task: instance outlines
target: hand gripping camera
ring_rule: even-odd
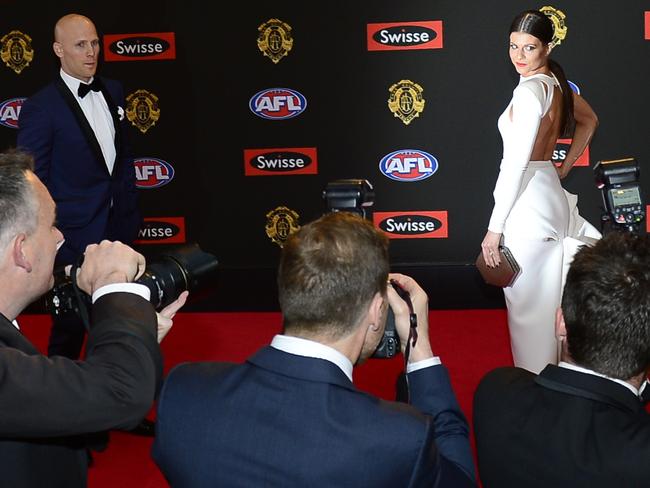
[[[150,291],[150,301],[157,310],[161,309],[175,300],[181,292],[187,290],[193,292],[204,289],[215,276],[218,262],[214,256],[201,250],[197,244],[187,244],[177,248],[170,252],[161,254],[153,258],[149,261],[143,274],[136,282],[145,285]],[[52,290],[45,296],[45,306],[49,313],[57,316],[74,314],[83,318],[84,312],[81,310],[90,304],[90,297],[78,289],[64,270],[55,270],[55,284]]]

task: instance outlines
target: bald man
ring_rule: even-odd
[[[134,169],[126,143],[126,126],[123,90],[119,82],[96,76],[100,50],[100,43],[95,26],[88,17],[70,13],[57,21],[54,31],[53,51],[60,61],[60,71],[54,81],[28,99],[23,106],[20,115],[17,145],[32,154],[35,160],[35,172],[51,193],[57,207],[57,224],[66,239],[56,258],[56,267],[75,263],[88,245],[105,239],[116,240],[129,244],[135,239],[140,225]],[[55,318],[49,345],[49,354],[78,359],[84,337],[84,329],[77,317]]]

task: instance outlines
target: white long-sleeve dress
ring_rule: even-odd
[[[548,363],[558,363],[558,346],[554,332],[555,313],[560,304],[564,280],[568,266],[579,246],[594,243],[601,234],[578,214],[576,196],[564,191],[552,161],[529,161],[541,121],[551,106],[555,86],[559,87],[556,79],[543,73],[521,78],[510,103],[498,120],[498,127],[503,140],[503,157],[494,191],[495,203],[488,227],[490,231],[503,234],[505,244],[511,251],[522,269],[522,273],[512,287],[504,288],[514,365],[539,373]]]

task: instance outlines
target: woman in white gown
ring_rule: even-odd
[[[560,303],[566,269],[579,245],[592,242],[601,234],[578,215],[575,196],[564,191],[560,183],[590,142],[597,126],[597,117],[585,100],[571,90],[561,67],[549,58],[553,45],[553,23],[542,12],[531,10],[519,14],[511,25],[509,43],[510,58],[520,78],[510,103],[497,122],[503,141],[503,156],[494,192],[495,203],[482,246],[485,261],[490,266],[499,266],[498,247],[502,239],[520,265],[522,272],[512,287],[504,288],[514,364],[537,373],[549,363],[557,363],[557,344],[554,333],[555,314]],[[572,143],[561,166],[556,167],[550,159],[559,136],[573,138]]]

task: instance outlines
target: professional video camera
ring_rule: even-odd
[[[181,292],[188,290],[190,293],[204,289],[214,277],[218,262],[213,255],[202,251],[197,244],[186,244],[166,253],[159,254],[149,260],[143,274],[136,282],[145,285],[150,290],[151,296],[150,300],[154,307],[158,310],[173,302]],[[55,284],[53,288],[45,297],[45,307],[53,315],[67,315],[74,314],[84,319],[85,310],[90,302],[90,297],[76,287],[71,279],[63,269],[55,270]]]
[[[371,183],[364,179],[343,179],[329,182],[322,194],[329,212],[345,211],[358,214],[365,218],[369,217],[365,210],[374,204],[374,191]],[[394,313],[389,306],[384,334],[377,348],[373,354],[372,358],[391,358],[400,352],[400,339],[395,327]],[[410,299],[407,292],[397,285],[393,285],[396,290],[405,301]]]
[[[645,217],[645,212],[639,182],[640,168],[635,158],[625,158],[623,159],[597,161],[594,170],[597,187],[602,190],[605,212],[601,218],[603,233],[613,230],[625,230],[639,233],[641,224]]]

